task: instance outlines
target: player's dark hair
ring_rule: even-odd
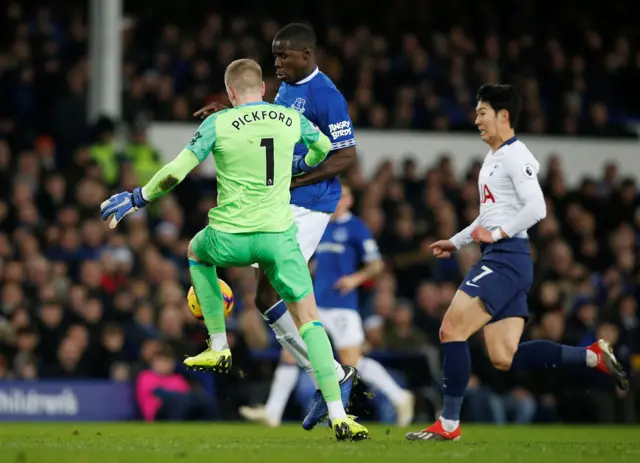
[[[509,120],[511,127],[515,129],[522,109],[522,98],[512,85],[507,85],[490,84],[481,86],[476,97],[478,102],[484,102],[490,105],[497,113],[501,110],[506,110],[509,115]]]
[[[313,29],[308,25],[301,23],[291,23],[279,30],[274,39],[276,41],[288,41],[291,48],[302,49],[307,48],[311,50],[315,48],[316,44],[316,35]]]

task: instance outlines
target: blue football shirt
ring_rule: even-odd
[[[293,108],[302,114],[325,134],[329,137],[332,143],[332,151],[356,145],[356,140],[346,101],[343,96],[330,79],[317,68],[314,72],[306,78],[294,84],[282,83],[273,103]],[[332,178],[310,185],[297,188],[291,191],[291,203],[298,206],[317,211],[330,213],[334,212],[341,195],[341,187],[337,178]],[[308,150],[304,144],[298,143],[294,151],[294,162],[305,155]]]
[[[324,309],[349,309],[358,310],[358,290],[342,295],[340,291],[334,288],[338,280],[357,271],[361,265],[380,259],[378,247],[370,231],[364,222],[350,213],[338,219],[330,222],[319,244],[314,257],[316,264],[314,279],[314,292],[318,307]]]

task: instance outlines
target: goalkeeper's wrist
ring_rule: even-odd
[[[297,167],[300,171],[307,173],[311,172],[314,169],[306,163],[305,157],[301,157],[298,162]]]
[[[138,187],[133,190],[132,195],[132,202],[134,206],[140,208],[145,207],[148,203],[148,201],[144,198],[143,191],[142,187]]]

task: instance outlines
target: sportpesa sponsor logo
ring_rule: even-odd
[[[341,137],[347,136],[352,134],[351,122],[347,120],[343,121],[329,125],[329,130],[331,135],[334,140]]]

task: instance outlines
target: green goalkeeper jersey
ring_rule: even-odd
[[[213,114],[204,120],[185,149],[196,155],[199,162],[204,161],[211,152],[215,161],[218,186],[217,206],[209,211],[209,225],[217,230],[229,233],[284,232],[294,223],[290,206],[290,189],[294,148],[297,142],[302,142],[311,149],[305,158],[305,163],[311,167],[316,166],[326,158],[331,146],[330,140],[302,115],[292,109],[263,102],[247,104]]]

